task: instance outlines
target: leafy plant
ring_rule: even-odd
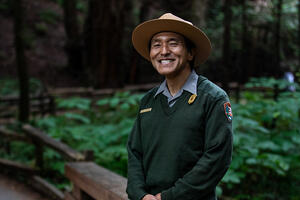
[[[2,78],[4,79],[0,79],[0,96],[12,95],[15,96],[19,94],[19,84],[17,79],[7,78]],[[33,78],[32,77],[29,81],[29,90],[30,94],[34,94],[39,93],[43,91],[43,86],[40,80]]]
[[[300,186],[300,181],[299,177],[295,177],[293,172],[300,170],[299,166],[300,160],[299,156],[300,152],[299,148],[300,134],[300,115],[300,92],[281,92],[276,102],[273,98],[266,98],[265,95],[249,91],[243,93],[243,103],[239,104],[233,104],[234,118],[233,124],[234,132],[234,151],[233,160],[230,168],[223,180],[225,191],[234,191],[238,199],[252,199],[254,196],[259,199],[270,199],[287,198],[293,196],[299,196],[299,192],[297,188]],[[266,86],[271,87],[277,84],[281,88],[286,88],[284,84],[280,85],[281,81],[273,79],[255,79],[255,82],[260,84],[247,84],[253,87]],[[283,183],[291,182],[295,183],[287,188]],[[244,197],[247,194],[249,198]],[[272,192],[272,195],[267,194]]]
[[[251,87],[272,87],[276,84],[280,85],[277,79],[254,79],[246,86],[250,89],[242,93],[241,102],[232,103],[234,118],[233,122],[234,136],[234,151],[231,167],[217,188],[218,195],[234,197],[234,199],[299,199],[300,175],[300,151],[298,147],[300,143],[300,111],[300,93],[280,91],[276,102],[273,98],[274,89],[266,92],[252,91]],[[127,172],[127,157],[126,144],[128,135],[133,125],[138,108],[138,103],[143,95],[126,92],[119,92],[112,96],[94,101],[84,98],[75,97],[67,99],[58,99],[56,103],[59,108],[65,110],[64,114],[32,120],[33,125],[42,129],[52,137],[63,142],[80,151],[91,149],[94,153],[94,161],[98,164],[125,176]],[[55,152],[46,150],[44,159],[49,173],[45,175],[59,187],[65,187],[67,181],[58,177],[63,177],[63,159]],[[16,149],[27,149],[21,155],[23,159],[32,164],[34,155],[31,146],[12,146]],[[18,156],[10,156],[10,158],[17,159]],[[56,177],[54,182],[52,177]]]
[[[118,92],[113,96],[99,100],[94,103],[90,99],[75,97],[67,99],[58,99],[56,102],[58,108],[67,110],[67,112],[59,116],[34,120],[32,124],[46,131],[50,136],[63,142],[78,150],[93,150],[95,157],[95,162],[125,176],[127,172],[127,160],[126,141],[134,122],[138,107],[138,103],[142,96],[141,94],[132,94],[129,92]],[[60,174],[63,169],[56,169]]]

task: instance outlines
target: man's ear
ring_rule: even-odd
[[[195,56],[196,50],[197,49],[193,48],[189,50],[188,51],[188,59],[187,57],[188,61],[192,61],[193,60]]]

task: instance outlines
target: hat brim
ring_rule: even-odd
[[[132,42],[134,47],[140,55],[141,55],[146,59],[150,61],[149,53],[149,43],[152,38],[156,33],[165,32],[174,32],[182,35],[188,39],[193,42],[196,47],[195,59],[194,66],[195,67],[205,62],[209,56],[211,51],[211,45],[210,41],[204,32],[198,28],[190,24],[176,20],[170,19],[154,19],[145,22],[141,24],[135,28],[132,34]]]

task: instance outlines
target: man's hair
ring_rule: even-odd
[[[190,40],[184,36],[183,36],[186,47],[188,52],[191,53],[192,53],[192,50],[196,48],[195,44]],[[193,60],[189,62],[190,64],[191,69],[195,68],[194,67],[195,58],[195,54]]]

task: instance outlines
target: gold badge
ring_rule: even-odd
[[[145,108],[147,109],[143,109],[139,112],[142,113],[149,112],[153,109],[151,108]]]
[[[198,95],[195,94],[191,95],[188,101],[188,104],[192,104],[195,100],[197,96]]]

